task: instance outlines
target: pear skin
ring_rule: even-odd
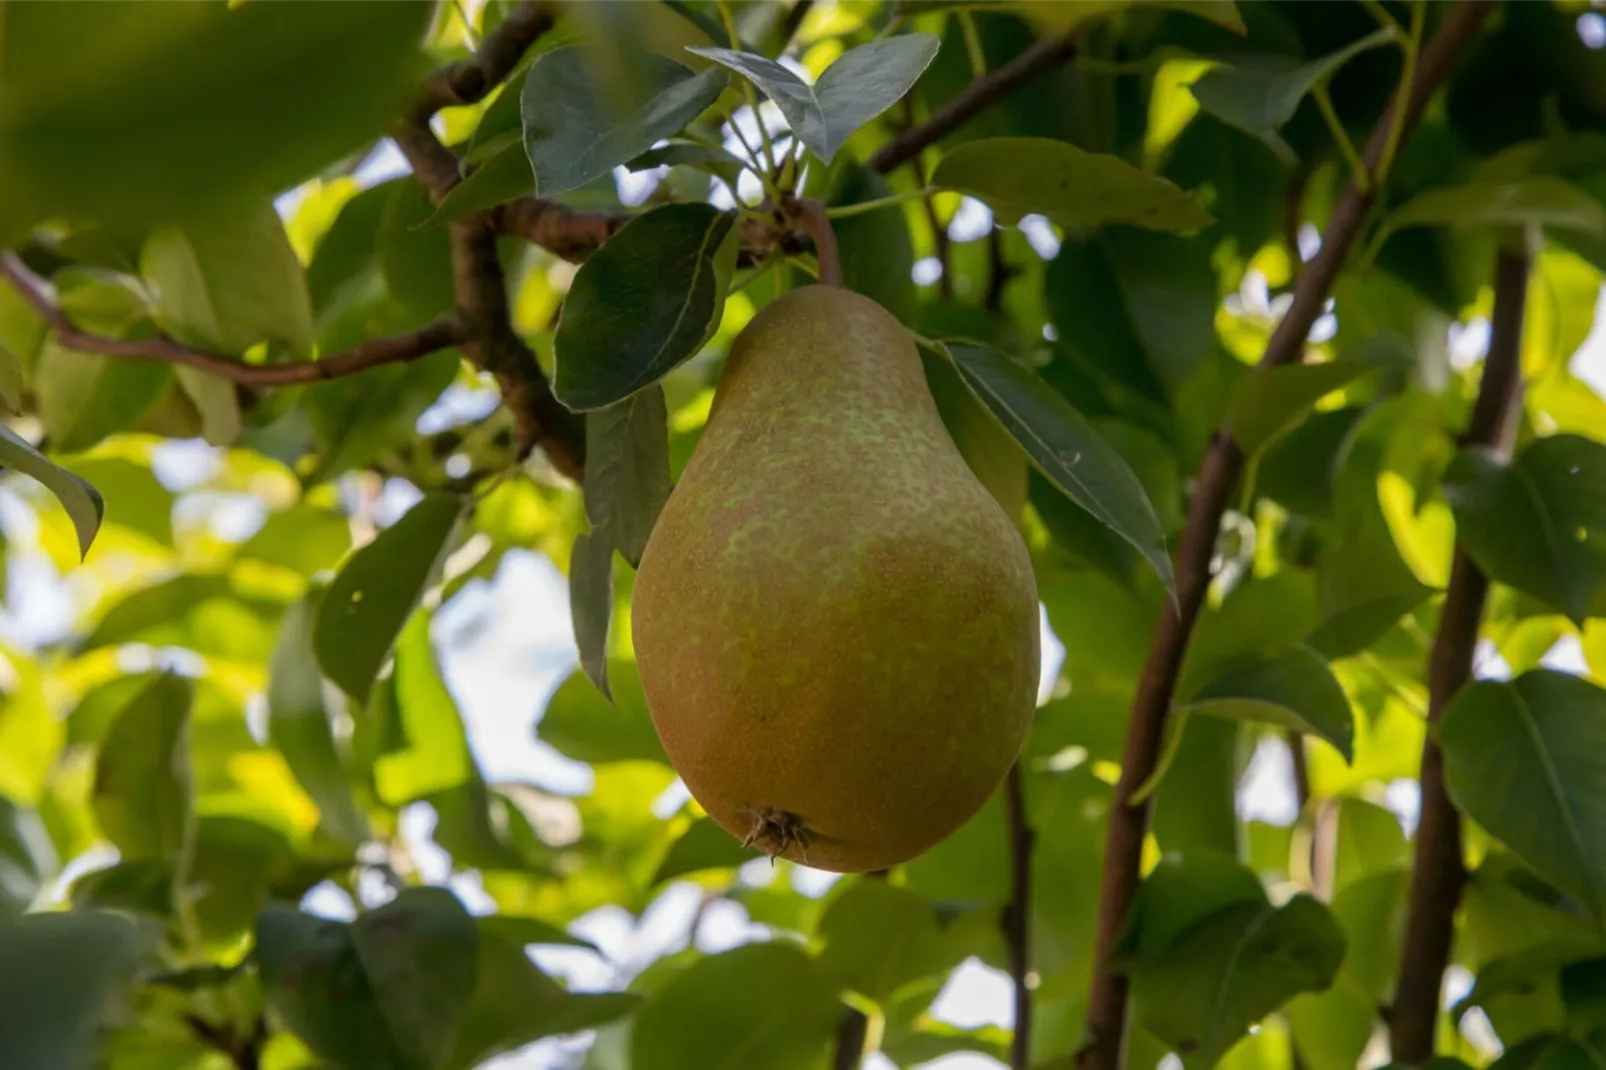
[[[634,587],[631,632],[648,708],[669,758],[700,805],[726,830],[772,854],[826,870],[863,873],[908,861],[952,834],[981,808],[1019,754],[1034,708],[1040,669],[1038,604],[1030,557],[1014,524],[971,472],[941,422],[916,350],[903,326],[875,302],[846,290],[814,285],[788,293],[759,312],[737,338],[727,358],[706,429],[652,531]]]

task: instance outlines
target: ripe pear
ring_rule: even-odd
[[[908,861],[949,836],[981,808],[1019,753],[1035,704],[1040,662],[1036,589],[1029,555],[1014,524],[966,465],[941,421],[908,332],[869,298],[828,286],[808,286],[782,296],[758,313],[732,344],[703,435],[653,529],[634,586],[631,633],[649,711],[669,758],[700,805],[726,830],[774,855],[837,872],[866,872]]]

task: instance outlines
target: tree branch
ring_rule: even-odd
[[[1069,59],[1075,51],[1072,35],[1067,34],[1041,40],[1001,67],[975,79],[951,99],[935,110],[924,123],[902,131],[872,156],[869,167],[884,174],[898,167],[1037,75]]]
[[[540,445],[555,468],[573,480],[582,478],[584,458],[584,420],[556,401],[533,353],[512,327],[506,282],[496,250],[496,228],[508,213],[496,208],[449,223],[455,303],[466,333],[461,348],[472,363],[496,377],[504,402],[516,417],[519,457]],[[429,123],[440,107],[475,103],[506,78],[532,43],[552,25],[552,17],[541,0],[525,0],[483,43],[473,58],[443,67],[429,77],[394,136],[415,177],[437,204],[462,178],[457,157],[439,141]],[[577,220],[600,243],[610,231],[599,227],[594,215],[546,206],[549,219]],[[524,206],[526,225],[539,230],[541,213]]]
[[[1024,793],[1023,775],[1018,761],[1010,769],[1006,782],[1006,802],[1010,834],[1012,869],[1012,898],[1004,913],[1003,928],[1009,951],[1009,963],[1014,995],[1014,1028],[1011,1045],[1010,1070],[1029,1070],[1033,1005],[1030,983],[1030,934],[1032,863],[1035,832],[1028,822]]]
[[[1460,818],[1448,797],[1443,778],[1443,758],[1433,730],[1448,703],[1473,676],[1473,660],[1489,584],[1487,578],[1458,545],[1429,661],[1429,729],[1422,753],[1420,819],[1414,839],[1412,885],[1390,1031],[1392,1056],[1398,1062],[1413,1065],[1426,1061],[1433,1053],[1443,975],[1448,965],[1456,910],[1465,879]],[[1529,270],[1528,256],[1502,249],[1497,258],[1490,343],[1474,412],[1464,442],[1510,453],[1521,396],[1521,340]]]
[[[1126,1032],[1128,986],[1126,978],[1110,970],[1109,955],[1139,884],[1143,844],[1148,824],[1148,799],[1134,802],[1133,796],[1155,770],[1186,647],[1212,581],[1210,567],[1223,515],[1245,459],[1225,424],[1216,433],[1200,469],[1175,565],[1178,611],[1164,610],[1158,623],[1134,700],[1107,837],[1101,888],[1095,971],[1090,992],[1085,1045],[1076,1055],[1081,1070],[1119,1070]],[[1301,273],[1289,309],[1273,333],[1258,367],[1263,370],[1298,361],[1308,336],[1355,241],[1377,191],[1374,182],[1364,194],[1353,177],[1334,207],[1318,252]],[[1456,60],[1478,32],[1493,6],[1488,0],[1465,0],[1452,8],[1426,49],[1408,87],[1402,87],[1374,128],[1364,157],[1368,170],[1375,170],[1385,153],[1400,108],[1401,137],[1408,135]]]
[[[371,340],[344,352],[317,361],[279,364],[248,364],[236,358],[189,347],[163,336],[142,340],[127,340],[98,335],[79,329],[52,296],[50,284],[33,272],[14,252],[0,253],[0,273],[55,331],[60,341],[70,349],[111,357],[182,365],[205,371],[242,386],[264,388],[317,382],[355,374],[386,364],[411,361],[461,343],[467,335],[456,317],[443,317],[413,332]]]
[[[863,1059],[865,1042],[868,1034],[868,1017],[855,1007],[845,1007],[843,1019],[839,1025],[831,1070],[859,1070]]]

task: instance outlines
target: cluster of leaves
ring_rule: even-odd
[[[1481,1012],[1516,1068],[1606,1060],[1599,975],[1606,961],[1605,772],[1606,402],[1570,366],[1591,329],[1606,256],[1605,69],[1564,2],[1502,6],[1418,131],[1389,158],[1375,212],[1300,363],[1251,375],[1357,152],[1443,9],[1418,3],[818,3],[794,27],[779,3],[575,4],[486,99],[437,117],[465,176],[436,204],[374,151],[428,71],[527,14],[492,0],[471,21],[456,4],[7,4],[0,8],[0,233],[78,334],[0,284],[0,463],[8,589],[0,713],[0,1052],[21,1067],[469,1068],[546,1037],[593,1037],[551,1057],[593,1069],[823,1067],[848,1016],[865,1013],[879,1057],[912,1068],[960,1051],[1005,1058],[1007,1031],[938,1020],[933,1000],[966,961],[1007,969],[1012,837],[1001,797],[937,849],[885,875],[835,881],[756,858],[681,796],[647,715],[625,627],[633,566],[707,416],[724,350],[757,308],[821,269],[775,218],[792,193],[829,206],[846,283],[892,310],[921,342],[941,415],[975,472],[1022,523],[1062,662],[1021,757],[1025,815],[1035,833],[1026,957],[1035,976],[1031,1065],[1066,1067],[1082,1042],[1105,831],[1124,731],[1153,625],[1174,597],[1170,554],[1185,525],[1189,480],[1223,423],[1250,461],[1217,554],[1213,593],[1180,675],[1143,882],[1114,956],[1133,987],[1132,1065],[1347,1068],[1370,1056],[1394,985],[1408,876],[1408,832],[1387,805],[1416,774],[1427,732],[1425,668],[1456,541],[1496,584],[1482,630],[1492,674],[1458,694],[1438,725],[1450,795],[1474,824],[1453,965],[1475,978],[1443,1023],[1441,1049],[1478,1065],[1495,1056],[1466,1016]],[[515,235],[498,239],[512,319],[564,406],[587,415],[584,486],[525,461],[490,380],[452,348],[306,386],[247,391],[197,368],[74,348],[74,339],[167,340],[258,366],[292,364],[421,327],[454,310],[451,223],[530,196],[549,207],[630,217],[576,267]],[[546,698],[492,711],[462,708],[443,671],[442,620],[535,555],[568,573],[579,666]],[[1457,446],[1480,376],[1448,343],[1489,313],[1494,249],[1522,230],[1539,234],[1522,336],[1523,418],[1515,456]],[[588,768],[579,791],[491,775],[470,738],[485,717],[531,721],[540,745]],[[1066,55],[905,161],[879,156],[982,76],[1060,38]],[[701,903],[688,931],[640,962],[584,939],[597,918],[623,914],[637,932],[688,888]],[[1244,815],[1239,798],[1293,741],[1303,784],[1292,813]],[[657,181],[648,205],[621,204],[619,169]],[[603,984],[565,984],[564,955],[603,966]],[[349,920],[310,908],[334,890],[361,907]],[[715,905],[747,922],[731,940],[710,931]],[[526,606],[480,626],[529,630]]]

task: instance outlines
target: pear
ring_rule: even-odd
[[[943,426],[910,335],[886,310],[868,298],[834,287],[810,286],[785,294],[758,313],[736,339],[723,368],[708,424],[650,535],[633,591],[632,636],[648,709],[667,754],[694,798],[724,829],[771,854],[836,872],[868,872],[908,861],[952,834],[981,808],[1018,756],[1034,707],[1040,667],[1038,608],[1030,557],[1014,524],[969,469]]]

